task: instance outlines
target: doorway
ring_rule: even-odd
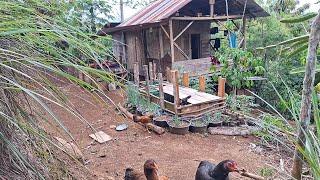
[[[191,34],[191,47],[192,59],[199,59],[200,57],[200,34]]]

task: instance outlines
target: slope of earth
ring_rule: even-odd
[[[114,106],[110,102],[108,105],[80,88],[76,86],[63,83],[60,86],[61,90],[68,96],[70,101],[73,105],[92,126],[98,131],[104,131],[114,139],[104,144],[100,144],[92,140],[89,136],[93,131],[90,127],[62,109],[52,105],[51,106],[56,114],[58,114],[76,140],[82,151],[84,153],[85,165],[94,175],[95,179],[123,179],[126,167],[130,167],[142,170],[144,161],[151,158],[157,161],[159,165],[160,173],[176,180],[193,180],[198,165],[201,160],[209,160],[216,163],[226,159],[231,159],[236,161],[239,167],[247,169],[251,172],[259,174],[262,169],[268,167],[267,163],[271,163],[269,158],[252,151],[250,144],[256,140],[255,138],[233,137],[194,134],[190,134],[183,136],[175,135],[168,132],[161,136],[148,132],[141,126],[129,120],[118,113]],[[123,102],[124,98],[122,90],[105,93],[113,100],[115,104]],[[125,123],[130,126],[126,131],[118,132],[109,126]],[[50,131],[52,135],[61,137],[67,139],[67,137],[57,132]],[[237,174],[233,174],[233,179],[244,179]]]

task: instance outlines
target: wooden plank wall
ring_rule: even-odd
[[[122,48],[122,44],[120,43],[121,41],[121,33],[114,33],[113,35],[112,33],[112,38],[114,41],[112,42],[113,48],[113,53],[115,57],[117,60],[121,60],[123,56]]]
[[[160,55],[159,31],[162,30],[160,27],[155,27],[151,29],[138,30],[125,32],[126,42],[127,46],[126,50],[127,62],[127,67],[130,72],[133,72],[135,62],[138,62],[140,71],[144,65],[148,64],[149,62],[146,58],[147,54],[147,58],[157,60],[160,64],[157,63],[158,71],[165,74],[165,70],[167,66],[172,68],[171,60],[165,57],[171,56],[170,41],[168,37],[162,32],[163,41],[164,57]],[[179,46],[190,58],[191,56],[191,34],[200,34],[201,48],[200,46],[201,52],[200,54],[201,58],[209,57],[210,53],[209,43],[210,35],[210,21],[198,21],[191,25],[188,30],[175,41]],[[174,31],[174,37],[178,35],[188,24],[191,21],[173,21]],[[114,42],[113,48],[116,57],[120,59],[123,55],[121,44],[117,42]],[[175,62],[187,60],[177,48],[175,48]],[[121,41],[121,33],[113,34],[113,38],[117,41]],[[147,49],[147,53],[145,51],[143,39],[144,39],[143,31],[145,31]],[[167,32],[170,32],[168,26],[164,26]],[[163,58],[161,62],[159,60]]]
[[[138,30],[140,31],[133,31],[124,33],[126,34],[127,52],[128,71],[133,72],[134,64],[136,62],[138,62],[141,75],[142,73],[143,65],[147,64],[146,63],[144,48],[143,41],[143,37],[142,30]]]

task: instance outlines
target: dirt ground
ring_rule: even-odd
[[[131,167],[141,170],[145,160],[152,158],[158,163],[161,175],[167,175],[170,179],[181,180],[189,180],[194,179],[195,173],[200,160],[209,160],[216,163],[226,159],[231,159],[236,161],[239,167],[247,169],[251,172],[259,174],[261,169],[267,167],[270,162],[269,158],[252,151],[249,144],[258,141],[253,137],[233,137],[193,134],[189,134],[184,136],[172,134],[168,132],[161,136],[148,132],[141,126],[125,118],[117,112],[111,103],[107,104],[89,94],[82,89],[73,85],[63,84],[59,86],[69,98],[73,105],[96,130],[101,130],[113,137],[113,140],[103,144],[99,144],[93,141],[89,136],[93,131],[90,127],[73,116],[60,108],[53,106],[54,111],[61,118],[76,140],[84,154],[85,166],[95,175],[96,179],[106,179],[111,176],[115,179],[123,179],[126,168]],[[120,90],[106,93],[116,103],[123,102],[124,99]],[[111,125],[117,125],[124,123],[130,125],[126,131],[118,132],[110,128]],[[244,179],[237,174],[233,173],[232,179]],[[66,136],[55,132],[55,135],[68,139]]]

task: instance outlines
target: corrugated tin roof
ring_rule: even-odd
[[[158,23],[170,17],[190,3],[193,2],[190,6],[197,5],[197,3],[206,4],[203,2],[208,2],[208,0],[157,0],[127,20],[116,27],[112,28],[104,28],[101,30],[101,34],[111,33],[117,31],[126,30],[131,27],[138,27],[143,25],[154,24]],[[245,3],[247,1],[247,8],[246,15],[252,17],[264,17],[270,15],[253,0],[229,0],[228,0],[228,4],[232,6],[229,7],[229,14],[242,14]],[[226,11],[225,4],[225,0],[216,0],[215,8],[215,12],[219,14],[226,14],[225,9]],[[239,3],[241,6],[233,6],[234,3]],[[207,7],[206,8],[209,8],[209,4]]]
[[[151,4],[135,15],[126,21],[120,24],[118,27],[122,27],[129,26],[145,24],[154,23],[158,22],[161,20],[168,18],[181,8],[188,4],[188,3],[192,1],[193,0],[158,0]]]

